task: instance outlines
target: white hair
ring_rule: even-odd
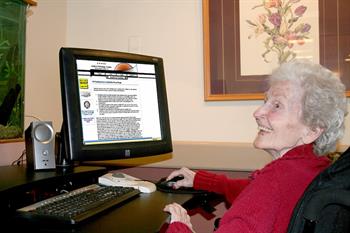
[[[323,132],[315,142],[314,140],[314,152],[319,155],[325,155],[335,151],[338,141],[343,137],[345,128],[344,123],[345,116],[347,115],[347,101],[345,93],[345,86],[337,76],[329,70],[319,64],[315,64],[305,60],[294,60],[283,64],[272,73],[269,79],[270,86],[277,81],[282,81],[286,80],[297,85],[301,88],[303,94],[302,103],[302,120],[304,124],[311,128],[320,128],[324,130]]]

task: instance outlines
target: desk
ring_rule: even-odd
[[[64,175],[55,171],[49,171],[45,172],[41,171],[36,172],[28,171],[23,167],[12,166],[10,167],[0,167],[0,185],[1,207],[1,215],[7,220],[3,222],[9,223],[6,227],[12,231],[27,230],[32,227],[35,232],[87,232],[91,233],[104,232],[143,232],[158,232],[161,227],[165,222],[168,216],[163,210],[164,206],[169,203],[176,202],[182,204],[191,199],[192,195],[188,194],[176,194],[164,193],[157,191],[150,194],[143,193],[138,197],[122,205],[107,211],[78,226],[66,228],[60,227],[46,226],[41,224],[37,225],[19,223],[11,218],[14,210],[24,204],[27,200],[16,200],[16,198],[27,199],[26,194],[31,190],[39,189],[43,191],[47,189],[51,190],[54,186],[61,185],[68,181],[73,189],[77,186],[81,185],[81,177],[84,177],[84,182],[93,181],[100,175],[106,172],[105,168],[95,167],[78,167]]]

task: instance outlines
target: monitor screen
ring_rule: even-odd
[[[63,119],[62,134],[65,151],[69,160],[74,161],[106,160],[131,158],[162,154],[172,152],[172,147],[163,64],[162,58],[136,54],[92,49],[74,48],[60,48],[60,67]]]

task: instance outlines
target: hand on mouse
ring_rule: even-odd
[[[181,222],[186,225],[190,228],[193,233],[194,231],[192,225],[190,221],[190,217],[187,212],[182,206],[176,203],[172,203],[165,206],[164,211],[169,213],[171,216],[171,218],[170,223],[177,222]]]
[[[193,171],[185,167],[181,168],[181,169],[173,171],[167,178],[167,180],[171,180],[173,178],[177,176],[181,176],[184,178],[182,179],[177,181],[173,184],[173,188],[176,189],[182,187],[193,187],[194,178],[196,173]]]

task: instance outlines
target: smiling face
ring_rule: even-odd
[[[254,146],[257,148],[262,149],[271,154],[274,158],[278,158],[294,147],[307,143],[311,143],[315,138],[307,138],[311,131],[302,121],[302,106],[301,102],[303,94],[300,87],[293,85],[288,81],[280,81],[273,84],[266,94],[265,103],[254,112],[254,116],[258,125],[259,131],[254,141]]]

